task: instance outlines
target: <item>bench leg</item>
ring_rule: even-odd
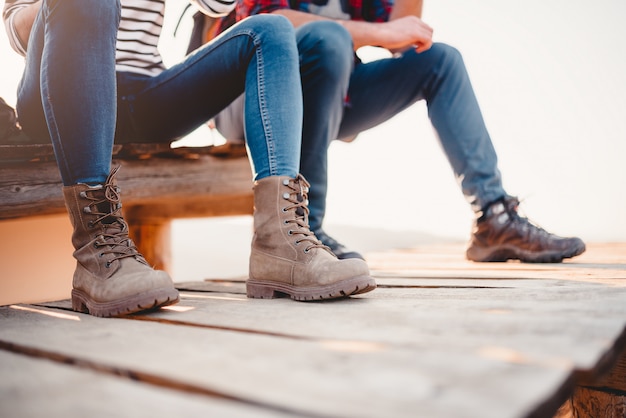
[[[157,220],[127,219],[129,226],[129,234],[142,254],[146,259],[155,269],[167,271],[171,273],[172,262],[171,251],[171,220]]]

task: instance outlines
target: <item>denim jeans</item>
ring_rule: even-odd
[[[367,63],[355,62],[351,38],[344,28],[332,22],[311,22],[296,29],[303,89],[304,111],[301,165],[301,172],[311,184],[309,195],[310,225],[315,232],[321,228],[326,209],[327,177],[327,151],[331,140],[352,137],[363,131],[383,123],[420,100],[426,100],[430,120],[462,190],[473,210],[478,211],[491,202],[505,196],[497,163],[497,157],[484,121],[460,53],[448,45],[436,43],[427,51],[419,54],[411,49],[400,55]],[[228,118],[220,116],[215,122],[228,138],[236,138],[234,110],[229,110]]]
[[[80,183],[102,183],[108,174],[114,137],[126,141],[150,142],[171,141],[189,133],[211,118],[246,90],[245,126],[248,150],[255,179],[276,175],[296,176],[299,171],[302,124],[302,102],[297,52],[293,27],[284,17],[272,15],[255,16],[234,26],[210,43],[186,57],[184,61],[153,77],[130,73],[114,73],[115,40],[120,15],[119,0],[45,0],[35,24],[29,44],[25,73],[18,92],[18,109],[20,120],[27,134],[36,137],[50,135],[65,186]]]
[[[339,138],[349,137],[384,122],[419,100],[426,100],[429,117],[445,154],[463,193],[474,211],[479,211],[490,203],[507,195],[503,188],[495,150],[483,118],[461,55],[455,48],[441,43],[436,43],[428,50],[418,54],[412,48],[396,58],[383,59],[369,63],[357,64],[350,78],[348,93],[349,102],[345,108],[338,134]]]

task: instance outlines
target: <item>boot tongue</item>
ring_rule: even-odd
[[[296,178],[297,190],[297,199],[300,204],[296,209],[296,215],[305,220],[308,224],[308,195],[309,185],[304,178],[300,175]]]
[[[100,202],[96,205],[98,213],[106,214],[110,214],[102,219],[101,222],[103,224],[107,224],[108,225],[116,223],[117,219],[117,216],[111,215],[114,213],[122,206],[118,203],[111,202],[107,200]]]
[[[303,206],[298,206],[295,211],[297,216],[300,217],[304,217],[305,215],[305,211]],[[304,197],[300,192],[297,196],[297,200],[301,203],[305,201],[305,199]]]

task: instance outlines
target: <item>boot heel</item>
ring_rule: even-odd
[[[83,313],[89,313],[89,310],[81,297],[76,290],[72,290],[71,298],[72,304],[72,309],[75,311]]]
[[[250,298],[273,299],[278,297],[277,292],[273,289],[263,284],[253,283],[247,282],[246,287],[247,297]]]

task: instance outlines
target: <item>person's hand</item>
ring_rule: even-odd
[[[410,48],[414,48],[419,53],[426,51],[432,46],[432,42],[433,29],[416,16],[405,16],[400,18],[383,23],[377,24],[378,28],[377,35],[378,41],[376,44],[393,52],[403,51]]]

